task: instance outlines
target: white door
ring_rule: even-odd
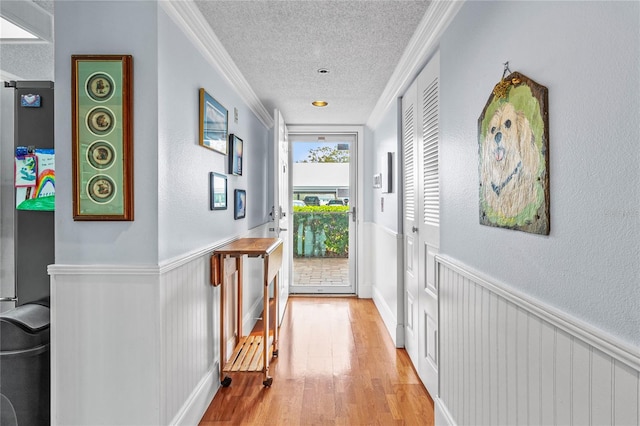
[[[404,179],[404,194],[405,288],[405,347],[423,383],[433,397],[438,396],[438,295],[435,258],[439,249],[439,58],[437,52],[404,95],[402,101],[402,128]]]
[[[357,134],[341,133],[292,133],[289,138],[292,154],[291,185],[293,202],[297,202],[299,207],[293,209],[293,278],[289,293],[302,294],[356,294],[356,275],[357,219]],[[325,211],[310,211],[318,206],[327,206]]]
[[[273,230],[275,235],[283,240],[283,254],[282,265],[279,276],[279,324],[283,320],[286,304],[288,298],[291,272],[291,234],[290,230],[292,217],[291,201],[289,195],[289,153],[288,130],[285,122],[279,110],[275,109],[274,114],[274,182],[273,219],[274,223]]]
[[[416,164],[417,126],[416,120],[417,110],[417,82],[414,82],[409,88],[402,100],[402,135],[404,180],[403,184],[404,192],[403,226],[404,230],[404,260],[405,312],[405,347],[416,369],[419,361],[419,332],[418,328],[419,322],[418,318],[419,288],[419,255],[418,226],[419,222],[416,210],[417,193]]]
[[[435,257],[438,253],[440,240],[439,235],[439,53],[436,53],[419,75],[417,81],[418,110],[419,132],[418,138],[417,166],[419,171],[416,175],[418,185],[419,215],[418,233],[420,265],[419,269],[419,361],[417,367],[419,375],[425,386],[433,397],[438,396],[438,295]]]

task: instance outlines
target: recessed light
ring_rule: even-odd
[[[321,68],[316,71],[320,74],[328,74],[329,72],[329,70],[325,68]]]
[[[328,104],[328,102],[324,101],[316,101],[312,102],[312,105],[316,107],[326,107]]]

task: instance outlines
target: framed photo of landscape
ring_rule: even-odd
[[[71,55],[72,97],[72,165],[73,187],[73,220],[96,221],[132,221],[134,217],[133,200],[133,61],[132,55]]]
[[[204,147],[211,149],[225,155],[227,154],[228,120],[228,111],[215,99],[207,93],[205,89],[199,88],[199,144]]]

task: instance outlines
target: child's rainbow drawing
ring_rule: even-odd
[[[36,153],[38,168],[38,173],[35,187],[26,187],[16,188],[16,209],[21,210],[55,211],[55,174],[54,149],[36,149]]]

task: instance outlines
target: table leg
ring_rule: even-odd
[[[269,375],[269,326],[270,322],[269,313],[269,283],[265,280],[264,290],[263,313],[263,351],[264,379],[263,384],[268,387],[271,387],[272,379]]]
[[[225,270],[225,257],[220,255],[220,275],[221,279],[220,288],[220,356],[219,363],[221,384],[225,387],[229,386],[231,382],[230,378],[224,376],[224,366],[226,362],[225,326],[225,316],[226,286],[225,279],[226,275]]]
[[[235,345],[239,344],[240,338],[244,336],[243,331],[243,260],[244,256],[237,256],[236,259],[236,269],[238,273],[237,286],[237,310],[236,323],[237,333],[235,341]]]
[[[279,319],[280,321],[279,312],[279,273],[277,273],[274,278],[274,303],[275,307],[274,320],[274,330],[273,353],[276,358],[278,355],[278,350],[279,328]]]

